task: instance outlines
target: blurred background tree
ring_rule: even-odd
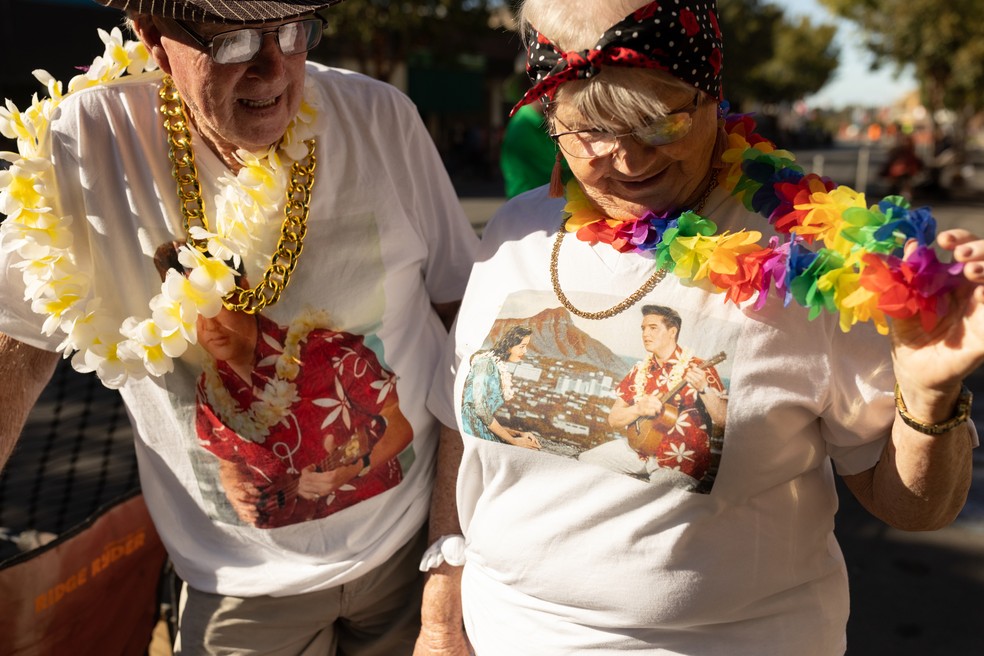
[[[793,102],[820,90],[831,77],[838,65],[839,52],[834,43],[836,26],[823,24],[816,25],[809,19],[804,17],[795,22],[789,21],[780,7],[757,0],[719,0],[719,16],[725,44],[724,88],[726,97],[738,108],[754,102],[765,103]]]
[[[424,52],[434,60],[455,61],[463,54],[480,50],[483,44],[496,37],[495,24],[490,19],[503,2],[495,0],[360,0],[336,5],[323,12],[327,20],[325,38],[319,52],[357,62],[361,71],[379,79],[392,82],[394,73],[412,57]]]
[[[937,114],[946,109],[954,111],[954,127],[953,142],[958,147],[965,143],[968,122],[974,113],[984,109],[984,2],[979,0],[858,0],[819,0],[832,12],[857,23],[862,29],[863,44],[875,55],[874,66],[913,64],[925,103],[935,124]]]

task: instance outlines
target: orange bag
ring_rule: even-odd
[[[43,547],[0,563],[0,596],[4,612],[0,614],[0,652],[6,656],[61,655],[136,656],[146,654],[159,609],[158,587],[166,557],[166,553],[148,513],[141,492],[135,491],[101,508],[95,515]]]

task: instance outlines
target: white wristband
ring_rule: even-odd
[[[423,555],[419,567],[420,571],[425,572],[437,567],[445,562],[453,566],[462,566],[465,561],[464,553],[465,543],[462,535],[445,535],[440,538],[427,549]]]

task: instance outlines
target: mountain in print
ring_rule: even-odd
[[[629,368],[624,360],[613,353],[609,348],[574,325],[570,312],[562,307],[546,309],[529,318],[519,318],[497,319],[491,329],[486,346],[491,346],[504,334],[514,326],[524,326],[532,330],[530,345],[530,355],[552,359],[556,361],[575,361],[581,364],[606,373],[617,379],[625,375]]]

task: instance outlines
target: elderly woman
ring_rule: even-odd
[[[459,315],[447,369],[456,379],[436,382],[429,405],[451,428],[444,432],[431,525],[434,544],[421,566],[429,570],[418,653],[465,653],[469,644],[479,656],[642,653],[842,655],[849,607],[846,568],[834,537],[835,470],[868,510],[892,526],[915,530],[936,529],[953,520],[966,499],[977,436],[968,420],[970,397],[961,380],[984,359],[984,242],[959,229],[941,233],[937,244],[957,262],[940,264],[929,245],[936,233],[928,213],[895,196],[871,206],[858,192],[802,171],[788,154],[754,133],[749,117],[728,116],[720,103],[722,48],[713,0],[527,0],[522,10],[534,86],[525,101],[545,99],[550,129],[573,174],[573,182],[532,191],[508,202],[490,224]],[[505,320],[533,325],[539,341],[537,370],[513,382],[538,403],[525,414],[544,427],[540,440],[565,440],[575,451],[622,439],[651,465],[684,474],[698,447],[710,449],[717,466],[712,485],[683,487],[668,477],[641,477],[554,453],[504,447],[469,433],[462,419],[462,392],[470,357]],[[728,418],[720,435],[708,424],[705,445],[690,445],[677,437],[690,412],[663,416],[683,398],[707,405],[726,397]],[[654,456],[605,418],[614,406],[636,413],[631,430],[657,430],[664,450]],[[683,318],[681,329],[643,320],[639,346],[639,306],[668,306]],[[693,372],[713,357],[722,385],[711,386]],[[655,402],[641,400],[654,387],[666,392]]]

